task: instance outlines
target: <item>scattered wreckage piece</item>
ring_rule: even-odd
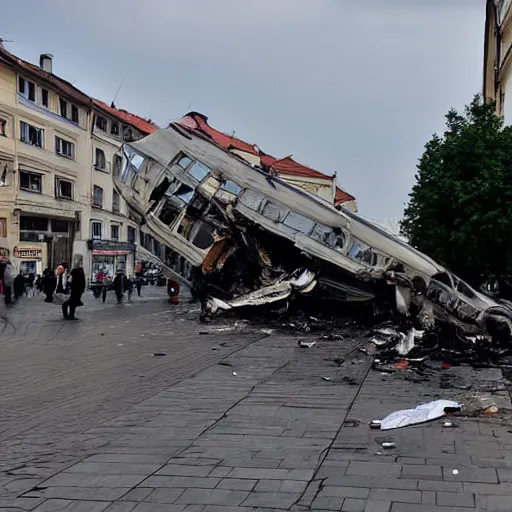
[[[203,315],[249,307],[286,307],[297,296],[310,297],[312,303],[323,300],[351,303],[390,303],[399,313],[415,322],[415,327],[428,330],[445,323],[455,326],[467,335],[484,335],[509,339],[512,332],[512,310],[509,304],[501,304],[470,287],[436,262],[370,221],[347,209],[337,209],[326,201],[279,178],[262,161],[259,154],[249,156],[224,148],[182,119],[138,141],[124,144],[122,169],[114,178],[115,186],[130,207],[130,214],[141,226],[141,245],[161,261],[165,268],[190,286],[194,297],[201,300]],[[403,356],[412,350],[418,337],[408,333],[398,346]]]
[[[456,402],[447,400],[437,400],[432,402],[421,404],[413,409],[402,410],[393,412],[382,420],[380,424],[381,430],[390,430],[427,422],[437,419],[444,416],[448,413],[459,412],[463,406]],[[373,421],[369,426],[372,428]]]

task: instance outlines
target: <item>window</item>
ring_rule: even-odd
[[[79,122],[79,112],[78,107],[69,103],[69,102],[62,98],[59,98],[59,104],[60,112],[60,116],[76,124],[80,123]]]
[[[242,189],[239,185],[234,182],[230,180],[227,180],[226,182],[222,184],[221,189],[234,194],[237,195],[242,191]]]
[[[316,224],[314,229],[310,236],[313,239],[332,248],[337,250],[341,250],[344,246],[345,242],[345,238],[343,232],[338,228],[333,228],[326,226],[322,224]]]
[[[250,190],[246,190],[243,194],[240,199],[241,204],[254,211],[258,211],[263,201],[264,197],[260,194],[256,192]]]
[[[97,114],[95,123],[97,128],[102,131],[106,132],[107,130],[107,121],[104,117],[100,116],[99,117]]]
[[[377,254],[367,245],[361,242],[354,241],[349,253],[350,257],[355,260],[360,261],[369,265],[374,266],[377,264]]]
[[[115,136],[119,136],[119,124],[116,122],[113,121],[112,120],[110,133]]]
[[[55,149],[57,154],[73,159],[75,154],[75,147],[74,143],[68,141],[56,136],[55,139]]]
[[[41,241],[48,232],[49,228],[48,223],[48,218],[38,217],[21,216],[20,221],[20,241],[25,241],[36,242]]]
[[[128,235],[128,242],[133,243],[137,242],[136,241],[136,229],[130,226],[128,226],[127,237]]]
[[[65,199],[73,199],[73,182],[59,178],[55,178],[55,194],[56,198]]]
[[[198,181],[202,181],[210,172],[210,169],[199,161],[196,161],[191,167],[188,172],[190,175]]]
[[[36,98],[36,87],[34,83],[23,78],[19,76],[18,85],[18,92],[24,97],[30,100],[35,102]]]
[[[69,234],[69,222],[64,220],[52,219],[51,222],[51,229],[53,233],[56,233]]]
[[[62,98],[59,98],[60,114],[62,117],[67,118],[68,114],[68,102]]]
[[[92,233],[92,239],[101,239],[102,237],[102,223],[100,222],[92,222],[92,229],[91,227]]]
[[[7,136],[6,134],[6,130],[7,122],[5,119],[0,118],[0,136]]]
[[[275,222],[282,222],[288,212],[273,203],[269,201],[263,208],[262,215],[271,220]]]
[[[95,185],[93,191],[93,206],[96,207],[102,208],[103,206],[103,189],[100,187]]]
[[[7,219],[5,218],[0,218],[0,237],[6,238],[7,236]]]
[[[20,171],[19,175],[20,179],[20,189],[32,192],[41,193],[42,191],[42,175],[26,171]]]
[[[184,155],[177,161],[177,165],[178,165],[184,169],[186,169],[192,162],[192,160],[188,157]]]
[[[71,110],[71,121],[77,124],[79,123],[79,112],[78,107],[77,107],[74,105],[72,105]]]
[[[37,147],[44,148],[44,130],[40,128],[35,127],[25,122],[21,121],[20,124],[20,140],[25,143],[33,145]]]
[[[121,212],[120,211],[120,197],[119,193],[115,190],[113,190],[112,205],[112,212],[117,213]]]
[[[41,89],[41,105],[47,108],[49,107],[49,91],[46,89]]]
[[[122,157],[119,155],[115,155],[114,158],[114,174],[115,176],[119,176],[121,172],[122,166]]]
[[[114,240],[119,240],[119,225],[116,224],[112,224],[111,227],[111,239]]]
[[[314,225],[314,222],[310,219],[302,215],[295,212],[290,212],[286,217],[283,224],[304,234],[306,234],[310,232]]]
[[[106,166],[106,163],[105,154],[103,150],[99,148],[96,148],[96,155],[95,168],[99,170],[105,170]]]

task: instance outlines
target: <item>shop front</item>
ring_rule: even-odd
[[[42,274],[46,258],[46,244],[35,244],[26,245],[20,243],[14,247],[12,254],[13,258],[13,262],[16,268],[21,274],[25,275],[29,274],[40,275]]]
[[[98,273],[100,272],[107,278],[113,279],[117,271],[121,270],[128,274],[133,273],[135,248],[134,244],[127,242],[100,240],[91,240],[92,250],[92,263],[91,280],[95,281]]]

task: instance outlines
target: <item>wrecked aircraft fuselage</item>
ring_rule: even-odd
[[[160,130],[139,141],[125,145],[122,170],[114,179],[115,185],[142,225],[140,245],[159,259],[165,267],[182,278],[202,302],[203,310],[210,313],[242,307],[284,302],[296,294],[348,302],[370,302],[385,296],[396,296],[396,308],[405,315],[415,316],[423,327],[429,327],[438,322],[451,322],[466,332],[511,333],[512,310],[477,292],[425,255],[353,212],[336,209],[325,201],[287,183],[242,158],[216,145],[206,137],[179,123],[173,123],[166,129]]]

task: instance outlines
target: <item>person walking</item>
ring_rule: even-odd
[[[25,291],[25,278],[20,272],[14,279],[13,285],[14,293],[14,297],[15,301],[16,301],[24,295]]]
[[[77,265],[76,267],[72,269],[69,281],[70,297],[62,305],[62,310],[64,319],[75,320],[75,309],[83,305],[81,297],[85,290],[86,286],[86,281],[84,272],[82,267]]]
[[[57,286],[57,278],[55,274],[47,267],[43,273],[42,281],[42,285],[43,291],[46,296],[44,300],[45,302],[49,303],[53,302],[53,295]]]

